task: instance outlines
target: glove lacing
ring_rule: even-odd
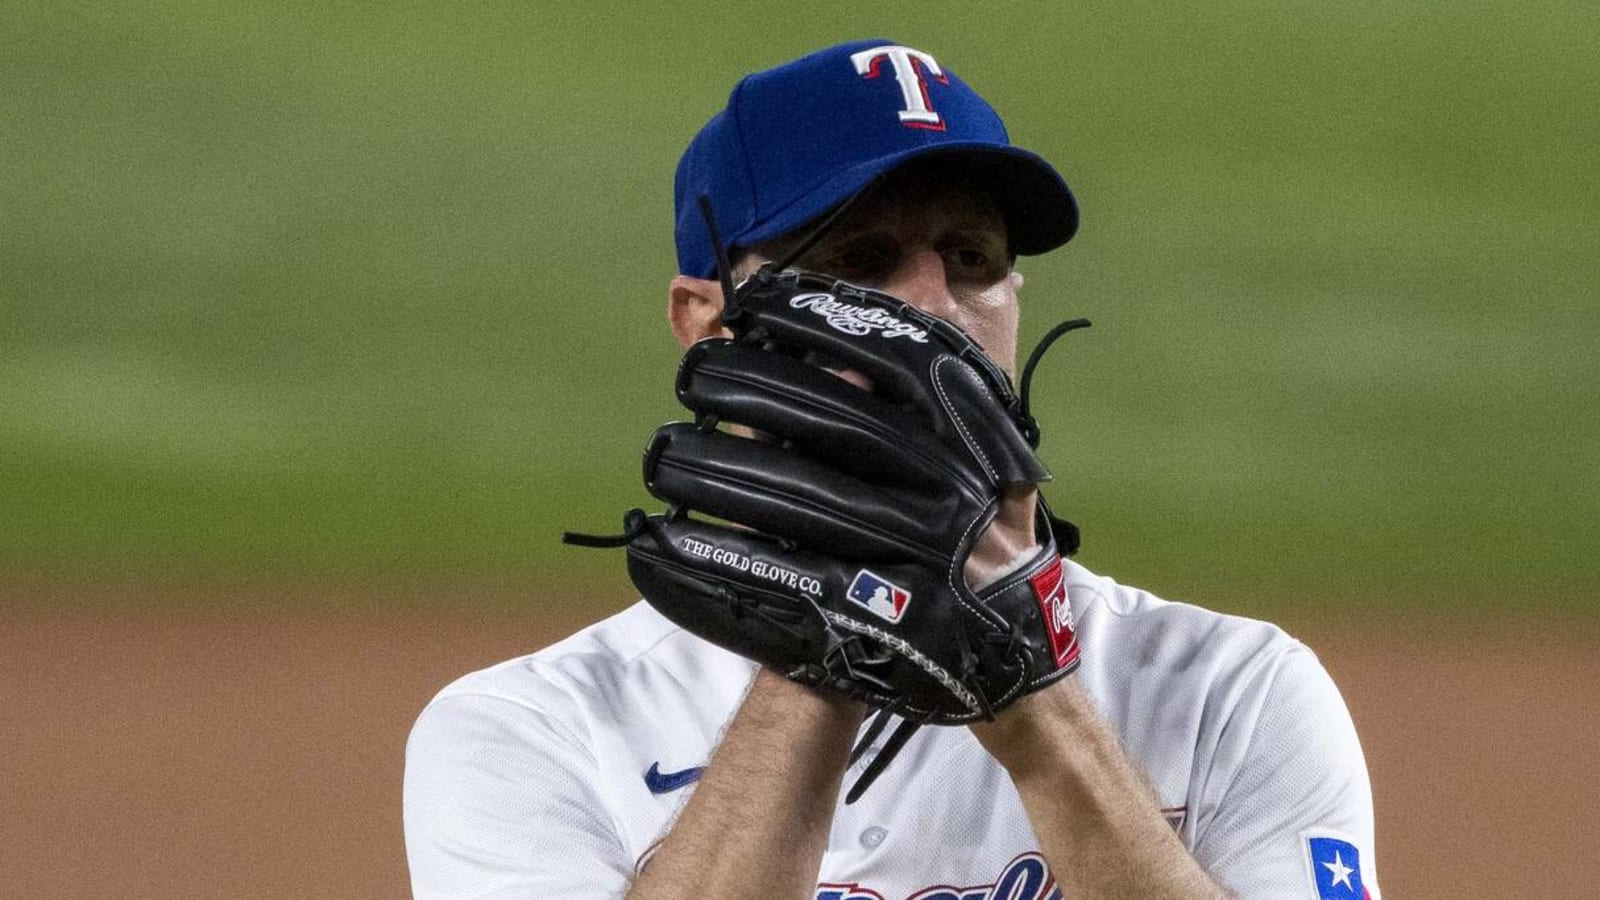
[[[899,753],[914,734],[925,723],[912,719],[903,719],[847,792],[845,803],[849,805],[857,801],[876,780]],[[878,710],[871,720],[864,734],[859,738],[850,755],[847,765],[854,765],[885,729],[890,719],[897,715],[897,704]]]

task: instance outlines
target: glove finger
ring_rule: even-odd
[[[1036,483],[1049,480],[1049,472],[1039,463],[1015,419],[1019,403],[1007,375],[960,329],[893,296],[841,283],[827,284],[814,276],[794,276],[804,286],[826,285],[826,290],[805,290],[785,279],[751,291],[741,305],[737,324],[740,335],[763,337],[764,346],[798,355],[808,352],[821,353],[841,367],[856,370],[873,380],[874,391],[892,402],[917,408],[947,442],[964,442],[983,463],[989,479],[996,484]]]
[[[943,442],[923,418],[820,368],[794,358],[719,341],[705,341],[692,347],[680,368],[677,397],[692,410],[753,427],[792,444],[803,453],[869,481],[883,481],[928,489],[957,483],[979,497],[989,483],[970,449],[958,438]]]
[[[858,560],[920,560],[943,571],[959,547],[949,545],[952,538],[964,538],[962,527],[950,528],[951,519],[963,505],[959,494],[907,490],[868,482],[778,446],[718,432],[703,432],[686,423],[673,423],[658,429],[645,456],[645,486],[658,498],[770,534],[780,535],[812,549]]]
[[[991,388],[972,368],[950,357],[945,357],[933,362],[932,376],[940,402],[963,440],[980,463],[991,483],[998,485],[1036,484],[1052,480],[1051,474],[1038,458],[1009,413],[992,399]]]
[[[872,303],[858,296],[811,292],[777,296],[757,295],[746,300],[741,312],[740,334],[760,334],[766,345],[800,355],[807,351],[820,352],[843,367],[863,373],[873,381],[875,391],[899,403],[915,405],[930,412],[934,407],[926,370],[933,359],[945,353],[959,354],[963,346],[977,347],[956,328],[903,302],[881,294]],[[951,332],[961,343],[951,341]]]

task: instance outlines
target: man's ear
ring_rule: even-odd
[[[720,318],[723,307],[722,289],[717,281],[678,275],[670,281],[668,315],[673,333],[680,345],[686,349],[697,341],[710,337],[732,335],[722,325]]]

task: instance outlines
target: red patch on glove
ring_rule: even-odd
[[[1075,634],[1071,608],[1067,593],[1061,558],[1057,558],[1029,578],[1051,642],[1057,669],[1064,668],[1076,662],[1079,654],[1079,645]]]

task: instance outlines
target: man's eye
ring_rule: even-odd
[[[958,248],[951,253],[954,263],[963,268],[973,269],[987,267],[989,256],[982,250],[971,248]]]
[[[954,272],[960,273],[968,277],[996,280],[1004,275],[1009,262],[1000,254],[993,253],[985,248],[976,246],[964,246],[947,249],[945,253],[946,266]]]

